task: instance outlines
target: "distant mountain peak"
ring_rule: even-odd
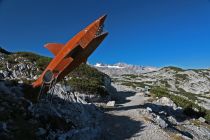
[[[124,63],[120,62],[121,63],[111,64],[113,65],[109,64],[97,63],[93,66],[96,68],[109,75],[115,75],[132,74],[137,74],[150,72],[159,70],[159,68],[147,66],[141,66],[129,64]]]

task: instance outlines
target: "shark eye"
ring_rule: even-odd
[[[53,78],[53,72],[50,70],[46,71],[46,72],[43,77],[43,79],[44,83],[50,84],[48,83],[52,82]]]

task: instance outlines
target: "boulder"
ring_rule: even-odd
[[[3,71],[4,77],[8,77],[9,76],[9,72],[7,71]]]
[[[174,125],[178,125],[179,124],[176,119],[172,116],[168,116],[170,117],[167,117],[168,121],[172,124]]]
[[[151,111],[149,110],[152,109],[148,107],[147,109],[139,109],[139,114],[146,116],[149,116]]]
[[[159,99],[155,102],[158,104],[164,106],[169,106],[174,108],[172,109],[176,109],[177,107],[175,103],[169,98],[165,97],[163,97]]]
[[[152,109],[149,107],[145,108],[150,112],[152,112]]]
[[[158,116],[153,120],[162,128],[164,128],[168,127],[168,124],[164,121],[166,120],[163,120],[160,116],[156,115]]]
[[[115,101],[110,101],[105,105],[108,107],[114,107],[115,105]]]
[[[202,117],[201,116],[198,120],[203,123],[205,123],[207,121]]]

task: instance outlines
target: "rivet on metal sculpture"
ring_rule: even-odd
[[[49,89],[51,89],[56,83],[60,81],[73,70],[77,67],[82,63],[87,61],[87,59],[99,45],[104,39],[108,34],[108,32],[103,32],[104,22],[106,18],[106,15],[99,18],[77,34],[65,44],[53,43],[49,43],[45,45],[46,48],[54,54],[54,56],[55,56],[41,75],[32,85],[35,88],[41,88],[41,92],[47,93]]]

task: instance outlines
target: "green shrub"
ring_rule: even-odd
[[[210,110],[207,110],[206,113],[207,114],[203,117],[208,121],[210,121]]]
[[[0,63],[0,70],[6,70],[6,66],[4,64]]]
[[[167,69],[174,70],[176,72],[183,72],[184,70],[180,68],[172,66],[167,66],[169,67],[165,67],[161,69]]]
[[[134,79],[138,77],[138,75],[130,74],[125,74],[121,76],[123,76],[128,77]]]
[[[108,94],[104,87],[105,86],[105,82],[104,82],[106,75],[100,72],[96,69],[89,66],[85,64],[81,64],[79,67],[72,71],[69,75],[71,77],[68,81],[68,82],[74,90],[83,92],[91,94],[98,94],[102,96],[104,96]]]
[[[187,93],[184,89],[180,88],[176,88],[180,91],[178,92],[173,92],[179,95],[181,95],[187,97],[189,100],[194,101],[198,100],[198,99],[195,94],[188,92]]]
[[[13,55],[6,55],[5,58],[6,61],[8,61],[8,63],[13,64],[17,64],[17,62],[15,62],[15,58],[17,58]]]
[[[138,87],[140,87],[145,88],[143,87],[148,86],[146,83],[142,82],[133,82],[127,81],[123,81],[122,84],[123,85],[135,88]]]
[[[122,85],[134,88],[136,88],[136,85],[134,83],[125,81],[121,83]]]
[[[183,81],[187,79],[188,79],[188,75],[186,74],[177,74],[174,76],[178,79],[176,80],[183,80]]]
[[[170,88],[171,88],[171,85],[169,84],[168,83],[166,80],[160,80],[160,83],[164,85],[165,87]]]

